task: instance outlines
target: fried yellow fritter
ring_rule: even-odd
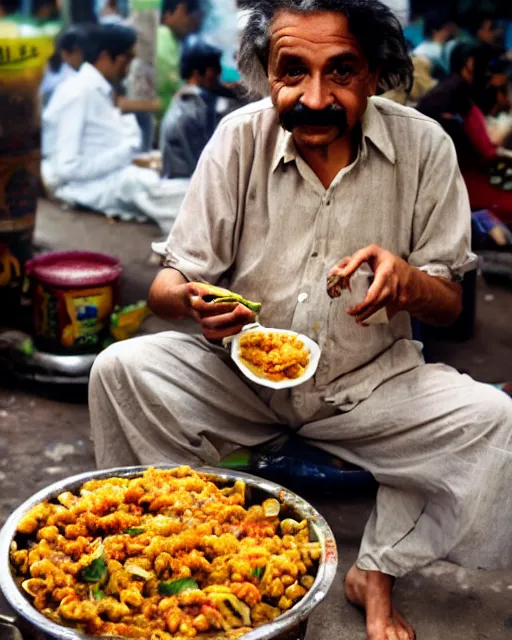
[[[241,336],[239,342],[240,348],[239,355],[246,366],[258,376],[277,382],[289,379],[297,379],[303,375],[310,361],[310,355],[308,350],[300,339],[293,335],[269,332],[253,331]]]

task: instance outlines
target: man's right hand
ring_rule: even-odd
[[[211,294],[207,286],[200,283],[194,282],[185,285],[186,296],[190,314],[200,325],[205,338],[211,341],[220,341],[227,337],[235,335],[241,331],[245,325],[255,322],[256,318],[255,314],[243,305],[234,303],[219,303],[205,302],[202,297]]]
[[[256,321],[255,315],[246,307],[240,304],[232,303],[208,303],[203,300],[203,296],[210,295],[212,291],[205,285],[198,282],[187,282],[184,276],[178,271],[171,268],[162,270],[156,277],[149,294],[148,304],[153,313],[167,320],[177,320],[192,316],[199,324],[206,339],[213,341],[220,341],[224,338],[239,333],[244,326]]]

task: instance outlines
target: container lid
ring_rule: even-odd
[[[122,272],[122,265],[118,259],[108,255],[92,252],[71,251],[67,252],[57,252],[43,255],[28,262],[26,266],[28,275],[42,283],[52,286],[69,288],[70,287],[91,287],[107,285],[117,280]]]

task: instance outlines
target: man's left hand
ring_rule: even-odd
[[[390,252],[376,245],[371,245],[344,259],[330,271],[329,275],[337,274],[345,278],[349,279],[364,262],[368,263],[374,272],[374,280],[364,300],[358,305],[348,309],[347,313],[355,318],[357,322],[362,324],[382,308],[386,308],[389,319],[400,310],[407,310],[409,305],[415,298],[413,268],[406,261]]]

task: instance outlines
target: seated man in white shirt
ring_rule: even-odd
[[[84,53],[85,61],[78,73],[57,88],[43,114],[43,152],[42,175],[47,188],[58,199],[84,206],[111,216],[117,216],[123,219],[154,220],[164,232],[169,232],[188,185],[186,180],[162,180],[154,171],[136,166],[132,163],[141,149],[141,132],[133,115],[122,115],[114,104],[113,85],[120,82],[127,74],[134,52],[136,33],[131,28],[118,25],[102,25],[90,29]]]

